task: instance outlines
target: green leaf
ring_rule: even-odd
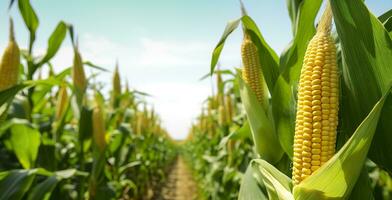
[[[256,159],[251,162],[251,165],[257,173],[256,172],[256,176],[258,176],[263,180],[265,185],[268,192],[269,199],[274,200],[294,200],[294,198],[291,192],[293,185],[291,179],[263,159]]]
[[[31,33],[35,35],[36,29],[38,28],[39,22],[38,18],[34,10],[31,5],[29,0],[18,0],[18,4],[20,12],[22,16],[27,27]]]
[[[10,200],[8,199],[17,200],[22,199],[22,198],[26,192],[27,192],[31,185],[35,176],[35,175],[34,171],[30,170],[11,170],[13,171],[0,172],[0,200]]]
[[[29,50],[31,50],[36,37],[36,31],[38,27],[39,23],[38,17],[37,16],[35,12],[30,3],[30,0],[18,0],[18,5],[20,13],[22,16],[26,26],[28,29],[30,33]]]
[[[17,93],[21,90],[28,86],[27,84],[18,84],[20,85],[16,85],[8,89],[1,91],[0,92],[0,106],[1,106],[6,103],[12,100]]]
[[[59,179],[68,179],[73,177],[73,176],[77,175],[78,171],[75,169],[68,169],[66,170],[56,171],[55,174]]]
[[[392,18],[392,9],[389,10],[377,18],[381,21],[381,23],[385,23],[391,16]]]
[[[391,36],[389,37],[392,37],[391,33],[392,35],[392,17],[390,17],[390,18],[386,20],[383,24],[385,28],[389,33]]]
[[[219,148],[223,148],[227,143],[230,140],[243,140],[247,138],[252,138],[252,136],[249,123],[248,121],[245,121],[242,127],[239,128],[231,133],[227,136],[221,139],[220,143],[219,144]]]
[[[56,171],[53,175],[49,176],[46,180],[40,183],[34,187],[28,197],[28,200],[45,200],[49,199],[52,193],[52,192],[59,182],[63,179],[67,179],[71,178],[76,175],[77,171],[76,169],[66,169],[68,170]]]
[[[26,170],[34,166],[37,157],[38,151],[40,144],[40,135],[39,131],[33,128],[25,123],[14,123],[10,128],[11,133],[10,142],[15,153],[19,161]]]
[[[219,41],[214,50],[212,55],[210,73],[212,75],[215,69],[216,64],[218,63],[219,57],[224,46],[225,42],[227,38],[238,26],[241,20],[241,19],[242,18],[231,21],[227,24],[223,34],[221,37],[220,41]]]
[[[372,142],[385,100],[388,95],[384,95],[365,119],[359,126],[355,132],[342,148],[326,163],[322,166],[310,176],[294,187],[294,193],[295,199],[301,200],[314,199],[346,199],[350,194],[360,174],[367,156],[368,151]],[[390,90],[386,93],[389,94]]]
[[[255,174],[256,173],[254,167],[251,166],[253,165],[249,165],[244,175],[243,176],[239,193],[238,200],[268,200],[268,198],[264,192],[265,189],[264,182],[258,178]]]
[[[278,57],[274,50],[269,46],[263,37],[255,22],[248,16],[242,16],[242,23],[245,30],[251,37],[251,39],[256,46],[258,50],[258,54],[264,78],[270,91],[273,91],[274,86],[277,78],[279,74],[278,63]]]
[[[83,105],[81,112],[79,124],[79,141],[82,142],[92,137],[91,132],[92,134],[92,110],[84,106]]]
[[[27,199],[30,200],[48,200],[50,197],[52,192],[57,185],[59,181],[59,180],[56,176],[53,176],[49,177],[44,181],[35,186],[32,190]]]
[[[299,7],[303,0],[286,0],[290,19],[291,21],[293,34],[295,34],[297,26],[296,27],[297,21],[297,17],[299,13]]]
[[[331,4],[333,11],[336,28],[340,39],[343,58],[342,81],[341,80],[342,87],[346,93],[342,94],[341,113],[341,134],[349,137],[368,114],[375,104],[388,89],[392,78],[392,69],[390,63],[392,59],[392,41],[390,36],[378,19],[372,14],[361,0],[342,1],[332,0]],[[390,144],[392,140],[392,123],[387,119],[392,119],[392,97],[387,97],[385,104],[389,106],[384,106],[373,142],[369,152],[369,157],[377,164],[392,173],[392,148]]]
[[[369,176],[368,171],[366,165],[365,165],[361,171],[360,175],[353,189],[349,198],[349,200],[353,200],[362,199],[372,200],[374,199],[373,194],[373,189],[371,185]]]
[[[84,61],[83,64],[93,68],[96,69],[100,70],[101,71],[108,72],[110,71],[106,69],[97,65],[92,63],[93,62],[88,61]]]
[[[41,60],[39,65],[41,65],[47,62],[56,54],[65,38],[67,31],[67,25],[62,21],[60,21],[54,31],[51,35],[48,41],[48,45],[47,49],[46,54],[42,60]]]
[[[299,5],[297,17],[295,37],[287,49],[282,54],[280,58],[280,69],[281,73],[276,82],[275,87],[272,93],[272,108],[274,120],[280,143],[285,152],[292,158],[293,153],[292,149],[294,137],[294,131],[296,111],[296,96],[297,92],[296,90],[299,78],[300,71],[302,67],[304,56],[308,43],[315,33],[314,21],[323,0],[303,0]]]
[[[238,75],[238,80],[240,87],[241,98],[245,109],[253,136],[253,140],[256,147],[256,151],[261,157],[269,162],[274,163],[278,162],[283,156],[283,151],[280,145],[275,131],[273,122],[268,118],[268,115],[258,101],[255,95],[242,79]]]

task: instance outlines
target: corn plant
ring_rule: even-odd
[[[159,117],[153,110],[148,108],[145,98],[146,94],[129,88],[123,89],[117,64],[113,77],[113,83],[107,96],[99,91],[103,91],[102,84],[95,78],[101,73],[108,73],[108,70],[84,60],[73,26],[65,22],[60,21],[48,40],[48,47],[45,55],[37,55],[34,49],[34,43],[39,22],[37,14],[28,0],[11,1],[10,10],[16,2],[20,13],[29,32],[28,49],[19,49],[12,22],[10,19],[10,42],[4,51],[0,66],[0,108],[0,150],[1,154],[0,173],[0,199],[147,199],[150,193],[161,187],[165,178],[165,171],[176,155],[173,142],[161,124]],[[65,41],[68,33],[74,52],[73,65],[58,73],[51,61]],[[93,73],[89,74],[85,72],[85,67],[90,67]],[[48,73],[47,77],[42,74],[44,67]]]
[[[367,9],[365,3],[358,0],[349,1],[327,0],[327,5],[316,29],[314,23],[323,1],[287,1],[294,36],[293,40],[279,58],[265,40],[257,26],[242,5],[242,18],[229,22],[213,54],[211,64],[211,74],[213,73],[226,39],[242,23],[244,39],[242,46],[242,69],[238,69],[237,78],[242,103],[245,110],[257,156],[251,161],[242,178],[239,199],[372,199],[375,195],[386,199],[390,197],[387,191],[380,195],[371,184],[369,173],[370,166],[391,175],[390,164],[390,147],[386,144],[391,141],[388,132],[389,99],[391,80],[387,60],[391,59],[392,54],[391,43],[390,11],[377,18]],[[332,17],[335,23],[336,32],[332,32]],[[241,129],[246,129],[246,122]]]

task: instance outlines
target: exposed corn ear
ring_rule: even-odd
[[[338,103],[339,99],[337,63],[336,58],[336,47],[330,33],[332,22],[332,12],[329,4],[319,24],[316,35],[312,39],[309,44],[305,55],[304,62],[301,72],[299,86],[295,133],[294,140],[293,179],[296,185],[309,176],[332,157],[335,151],[336,132],[338,121]]]
[[[10,20],[10,32],[9,41],[7,46],[4,52],[0,62],[0,91],[8,89],[16,85],[18,81],[19,75],[20,53],[19,47],[18,46],[15,40],[14,33],[13,22],[11,18]]]
[[[102,151],[105,149],[106,143],[106,131],[105,124],[102,107],[99,101],[96,98],[95,106],[93,110],[93,136],[95,143],[100,151]]]
[[[232,100],[230,95],[226,95],[225,98],[226,115],[226,119],[228,124],[231,124],[233,120],[234,113],[233,112],[233,107]]]
[[[68,98],[67,89],[65,84],[63,84],[60,88],[56,104],[56,112],[55,116],[56,120],[60,120],[66,110],[66,109],[68,105]]]
[[[256,96],[258,101],[262,104],[263,104],[264,98],[264,82],[262,73],[261,68],[260,60],[259,59],[257,46],[253,43],[248,33],[244,33],[244,37],[241,48],[241,53],[243,65],[242,73],[242,77],[245,82],[252,90]]]
[[[87,86],[87,82],[84,69],[83,64],[82,58],[78,50],[78,47],[75,47],[74,50],[74,56],[72,72],[72,76],[74,85],[76,88],[80,93],[84,93],[85,90]]]
[[[219,112],[219,123],[221,126],[226,125],[226,120],[225,107],[222,105],[220,105],[218,110]]]
[[[222,77],[221,71],[217,71],[216,73],[217,83],[218,92],[218,96],[223,94],[224,92],[224,85]]]

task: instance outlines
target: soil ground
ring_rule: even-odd
[[[154,200],[198,200],[197,193],[197,186],[193,178],[192,174],[190,170],[181,157],[179,157],[175,162],[172,168],[169,172],[167,183],[163,187],[160,193],[160,197],[154,198]]]

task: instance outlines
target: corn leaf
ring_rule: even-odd
[[[92,137],[91,132],[92,134],[92,110],[84,106],[82,106],[81,111],[79,125],[79,140],[81,143],[88,139]]]
[[[248,138],[252,138],[252,136],[249,123],[248,121],[245,121],[243,125],[243,126],[232,132],[229,135],[222,138],[219,144],[219,147],[220,149],[226,146],[227,142],[230,140],[244,140]]]
[[[40,135],[39,131],[33,128],[25,123],[14,123],[10,128],[11,133],[10,142],[15,153],[19,161],[25,169],[29,169],[34,166],[37,158],[38,151],[40,144]]]
[[[256,178],[260,178],[257,176],[255,176],[255,171],[256,169],[250,165],[249,165],[244,175],[243,176],[239,193],[238,200],[268,200],[268,198],[266,194],[264,183],[262,180]]]
[[[95,64],[90,61],[84,61],[83,64],[95,69],[105,72],[109,72],[110,71],[106,69]]]
[[[38,18],[35,12],[30,3],[30,0],[18,0],[18,2],[19,10],[27,27],[29,30],[31,35],[34,35],[34,40],[35,38],[35,34],[37,27],[38,29],[39,22]]]
[[[361,0],[342,1],[332,0],[331,4],[333,11],[337,31],[340,39],[343,58],[342,80],[341,82],[343,90],[341,106],[341,120],[342,134],[348,138],[368,114],[375,104],[388,89],[389,84],[392,80],[392,69],[390,63],[392,59],[392,41],[390,36],[382,24],[367,8]],[[384,106],[373,142],[369,152],[370,157],[375,163],[392,173],[392,148],[390,144],[392,140],[392,135],[390,134],[392,127],[390,120],[392,116],[392,96],[387,98]]]
[[[299,4],[297,20],[295,36],[289,47],[282,54],[280,60],[280,68],[281,74],[278,78],[275,84],[275,87],[272,93],[272,109],[275,122],[276,130],[278,134],[280,143],[285,152],[292,158],[293,153],[292,151],[296,110],[296,90],[303,59],[308,43],[315,33],[314,21],[323,0],[304,0]]]
[[[294,193],[295,199],[301,200],[322,199],[346,199],[350,194],[360,174],[367,156],[368,151],[372,142],[373,137],[375,133],[386,98],[390,91],[389,89],[388,92],[380,99],[366,118],[358,127],[355,132],[343,147],[326,163],[322,166],[309,177],[294,187]]]
[[[256,159],[251,162],[251,165],[254,169],[256,173],[255,174],[259,179],[263,180],[264,184],[265,185],[268,192],[269,199],[272,200],[294,200],[294,198],[291,192],[293,185],[291,179],[263,159]]]
[[[8,89],[1,91],[0,92],[0,106],[1,106],[6,103],[12,100],[14,97],[18,92],[28,86],[25,84],[18,84],[20,85],[16,85]]]
[[[59,181],[59,180],[56,176],[52,176],[47,178],[46,179],[46,180],[40,183],[33,188],[27,199],[30,200],[37,200],[35,199],[45,200],[49,199],[51,195],[51,193],[57,185]]]
[[[48,45],[47,50],[45,55],[38,65],[40,66],[41,65],[47,62],[56,54],[65,38],[67,31],[67,26],[64,21],[60,21],[56,27],[54,31],[51,35],[48,41]]]
[[[383,23],[386,22],[391,16],[392,18],[392,9],[389,10],[377,18]]]
[[[27,199],[30,200],[46,200],[50,198],[52,193],[52,192],[60,181],[64,179],[68,179],[73,177],[77,174],[77,170],[75,169],[66,169],[68,170],[57,171],[50,176],[46,178],[46,180],[40,183],[33,187],[33,188],[29,194]]]
[[[296,27],[297,21],[297,17],[299,13],[299,7],[303,0],[286,0],[287,4],[287,7],[290,19],[292,24],[292,28],[293,34],[295,34],[297,26]]]
[[[241,98],[247,115],[252,133],[254,143],[256,147],[256,151],[261,157],[269,162],[274,163],[278,162],[283,156],[283,151],[280,145],[275,131],[273,121],[267,117],[269,116],[258,101],[254,93],[238,75],[238,80],[240,87]]]
[[[26,192],[27,192],[31,185],[35,177],[35,170],[11,170],[13,171],[0,172],[0,200],[10,200],[8,199],[17,200],[22,199],[22,198]]]
[[[370,180],[368,172],[366,165],[365,165],[361,171],[360,175],[353,189],[349,198],[349,200],[353,200],[362,199],[372,200],[374,199],[373,194],[373,189]]]
[[[219,60],[219,57],[224,46],[225,42],[227,38],[238,26],[241,20],[241,18],[228,22],[228,23],[220,40],[216,46],[213,52],[211,61],[210,70],[210,74],[212,75]]]
[[[30,0],[18,0],[18,5],[20,14],[21,14],[26,26],[28,29],[30,34],[29,35],[29,51],[31,51],[33,47],[33,44],[36,38],[36,31],[39,25],[39,20],[35,12],[30,3]]]

